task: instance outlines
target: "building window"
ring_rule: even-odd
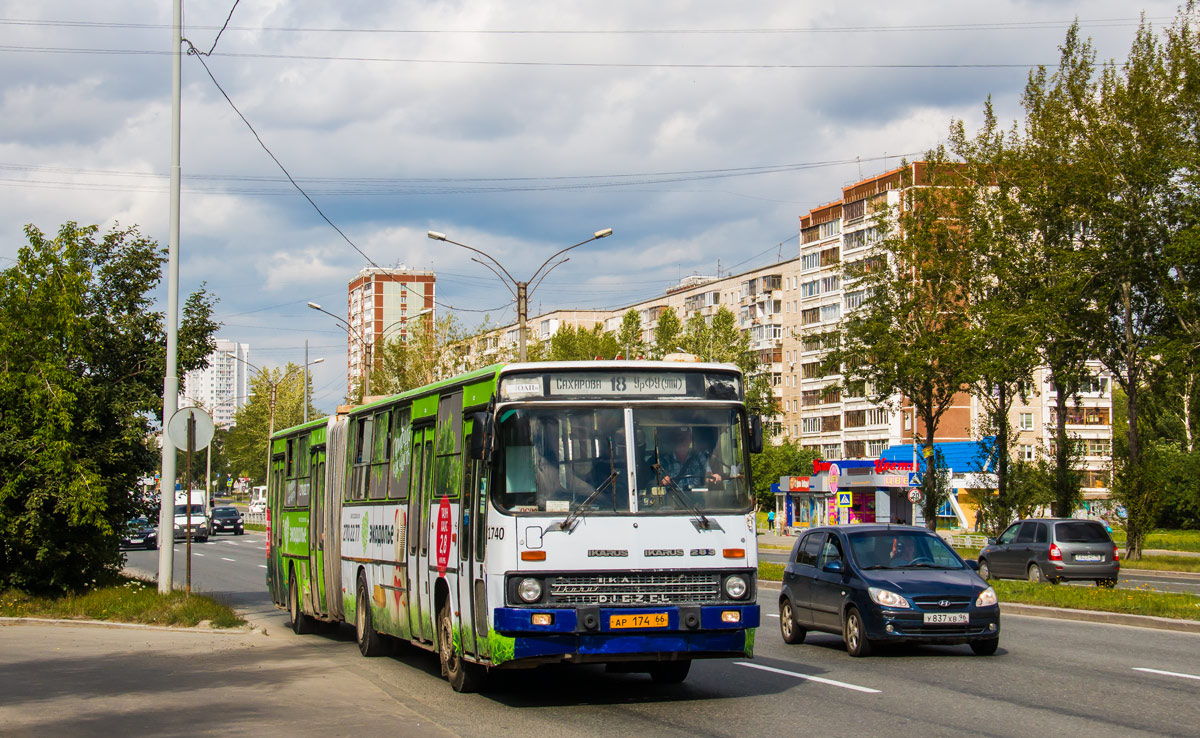
[[[867,411],[866,425],[884,425],[888,423],[888,417],[889,411],[885,408],[874,408]]]
[[[821,430],[821,419],[817,417],[806,417],[802,419],[802,429],[804,433],[809,434],[819,433]]]
[[[852,410],[844,412],[844,423],[846,428],[856,428],[863,427],[866,423],[866,410]],[[862,450],[852,455],[862,455]]]
[[[1033,430],[1033,413],[1029,412],[1021,412],[1019,418],[1019,429],[1023,431],[1029,431]]]
[[[821,446],[822,458],[826,460],[839,460],[842,458],[841,453],[841,444],[837,443],[831,444],[824,444]]]
[[[821,264],[821,257],[820,253],[812,253],[802,255],[801,260],[801,268],[805,271],[818,268]]]
[[[1021,460],[1029,462],[1034,461],[1034,446],[1029,444],[1022,444],[1019,448],[1019,452]]]
[[[800,288],[803,297],[812,297],[818,295],[820,292],[820,280],[811,280],[811,281],[803,283]]]
[[[837,290],[840,286],[840,277],[836,275],[832,276],[826,277],[821,280],[821,286],[822,292],[828,292]]]

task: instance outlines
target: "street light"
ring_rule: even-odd
[[[372,352],[371,347],[362,336],[358,336],[348,321],[333,313],[324,309],[320,304],[308,300],[307,306],[311,309],[321,312],[337,320],[346,329],[348,337],[358,341],[363,352],[364,359],[363,378],[363,398],[370,396],[370,380],[372,361]]]
[[[269,378],[266,372],[252,363],[233,354],[227,353],[225,355],[229,356],[253,369],[261,375],[270,388],[269,403],[269,428],[267,438],[267,480],[269,476],[271,451],[271,443],[270,439],[274,431],[274,416],[277,397],[277,388],[292,372],[303,368],[306,372],[306,378],[304,390],[304,404],[307,408],[308,401],[307,384],[307,366],[323,363],[324,358],[319,358],[300,366],[295,366],[283,373],[277,380],[273,381]]]
[[[570,259],[565,258],[553,264],[543,274],[542,270],[555,259],[566,252],[583,245],[612,235],[613,229],[607,228],[596,232],[591,238],[558,251],[543,262],[529,279],[525,281],[516,280],[498,261],[488,254],[478,249],[450,239],[440,232],[430,231],[427,234],[430,239],[458,245],[485,257],[499,268],[499,273],[486,263],[473,259],[493,271],[513,294],[517,302],[519,330],[519,359],[523,362],[527,359],[526,346],[528,296],[553,269]]]

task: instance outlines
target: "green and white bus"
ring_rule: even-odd
[[[746,414],[742,376],[734,366],[697,363],[602,361],[496,365],[390,397],[274,434],[268,494],[268,587],[277,606],[288,609],[296,632],[310,631],[316,621],[354,623],[362,655],[377,656],[396,638],[436,652],[455,691],[475,691],[488,671],[557,662],[606,663],[614,671],[646,671],[658,682],[683,681],[694,658],[751,657],[760,614],[756,599],[757,557],[749,453],[762,449],[761,421]]]

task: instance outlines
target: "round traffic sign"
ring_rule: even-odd
[[[910,502],[917,503],[921,501],[922,497],[922,493],[920,489],[916,488],[913,488],[908,491],[907,496]]]
[[[215,429],[211,416],[201,408],[193,407],[179,408],[167,423],[166,434],[171,443],[179,449],[184,451],[188,451],[188,430],[189,420],[194,421],[194,429],[192,450],[196,450],[206,448],[213,438]]]

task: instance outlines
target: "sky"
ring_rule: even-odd
[[[611,227],[613,236],[576,249],[530,296],[530,315],[557,308],[616,308],[661,294],[684,275],[734,274],[798,255],[799,216],[840,196],[842,186],[898,166],[945,141],[952,119],[977,128],[989,95],[1002,123],[1020,119],[1022,91],[1033,66],[1054,64],[1069,24],[1076,18],[1102,60],[1124,60],[1141,14],[1160,30],[1174,19],[1176,3],[1080,2],[719,2],[715,0],[433,1],[198,0],[184,3],[184,43],[210,55],[182,59],[180,303],[202,284],[217,298],[218,337],[250,344],[250,361],[261,368],[303,362],[305,340],[313,360],[314,404],[328,413],[345,398],[346,337],[336,320],[306,308],[310,300],[344,317],[347,282],[365,265],[408,266],[437,272],[437,315],[452,313],[467,327],[515,321],[511,294],[467,249],[427,239],[429,229],[488,253],[518,279],[526,279],[551,254]],[[171,98],[171,1],[0,0],[0,269],[13,263],[27,223],[53,234],[64,223],[135,226],[165,248],[168,242]]]

